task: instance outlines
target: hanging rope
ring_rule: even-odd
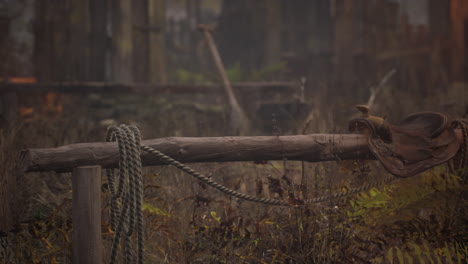
[[[159,151],[148,146],[142,145],[141,149],[152,154],[169,165],[172,165],[176,167],[197,179],[210,186],[230,196],[235,197],[239,199],[271,205],[288,206],[289,204],[284,201],[280,200],[262,198],[256,197],[246,194],[240,193],[236,191],[226,187],[216,182],[210,178],[205,176],[202,174],[183,164],[164,154]]]
[[[140,149],[155,155],[167,164],[172,165],[176,167],[197,179],[214,188],[230,196],[240,199],[269,205],[286,206],[295,206],[304,205],[310,203],[318,203],[336,199],[367,190],[371,188],[379,186],[388,183],[398,179],[392,176],[386,178],[380,181],[364,185],[357,188],[352,188],[346,191],[333,193],[334,194],[318,197],[304,201],[298,200],[292,200],[288,202],[281,200],[261,198],[238,192],[220,184],[187,166],[160,152],[148,146],[142,145]]]
[[[118,250],[122,240],[122,245],[125,263],[143,263],[143,252],[144,248],[143,239],[143,216],[142,211],[143,191],[142,168],[140,149],[152,154],[169,165],[173,165],[183,171],[206,184],[230,196],[243,200],[255,202],[269,205],[286,206],[295,206],[306,205],[312,203],[319,203],[340,198],[375,187],[395,181],[397,179],[392,176],[379,181],[348,190],[306,200],[305,201],[292,199],[288,201],[256,197],[235,191],[220,184],[208,177],[179,162],[155,149],[141,144],[141,136],[140,132],[136,126],[130,126],[123,125],[109,127],[106,136],[106,142],[117,141],[119,152],[119,169],[106,169],[108,185],[111,193],[110,209],[111,219],[111,229],[115,232],[112,245],[110,263],[117,263]],[[136,237],[137,241],[137,256],[135,261],[134,250],[132,246],[132,236]],[[137,231],[135,236],[134,232],[136,227]]]
[[[468,173],[467,168],[468,170],[468,120],[464,119],[457,119],[452,122],[453,128],[457,128],[461,130],[462,134],[462,142],[458,151],[454,158],[451,159],[449,163],[450,172],[459,175],[464,179],[468,178]]]
[[[106,142],[117,141],[119,150],[119,169],[107,169],[106,172],[108,184],[111,194],[110,210],[111,218],[111,228],[115,233],[112,244],[110,263],[117,263],[117,258],[118,250],[121,238],[123,237],[122,245],[124,252],[125,263],[143,263],[143,217],[142,210],[143,192],[142,167],[140,153],[141,134],[136,126],[130,126],[122,125],[118,127],[114,126],[108,128],[106,138]],[[137,260],[134,259],[134,250],[132,246],[132,238],[136,226],[137,231],[135,236],[137,240]]]
[[[119,152],[119,169],[106,169],[108,184],[111,194],[110,210],[111,218],[111,228],[115,233],[112,245],[110,263],[116,263],[121,237],[125,263],[143,263],[143,216],[142,211],[143,191],[142,168],[140,149],[154,155],[165,163],[176,167],[206,184],[230,196],[240,199],[269,205],[286,206],[297,206],[323,202],[340,198],[388,183],[394,182],[397,178],[391,176],[378,181],[345,191],[306,200],[290,199],[289,201],[261,198],[238,192],[220,184],[200,173],[153,148],[141,144],[141,134],[136,126],[122,125],[118,127],[114,126],[109,127],[106,136],[106,142],[117,141]],[[456,156],[448,163],[451,171],[465,177],[468,164],[468,120],[460,119],[452,122],[452,127],[460,129],[462,133],[462,143]],[[137,238],[137,256],[135,261],[134,250],[132,244],[132,236]],[[138,231],[134,234],[135,227]]]

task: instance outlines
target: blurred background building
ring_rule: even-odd
[[[373,83],[392,67],[399,68],[401,82],[421,90],[440,88],[452,81],[465,81],[466,77],[468,2],[461,0],[361,0],[273,1],[171,0],[118,0],[68,0],[53,2],[42,0],[1,0],[0,5],[1,51],[0,77],[35,77],[39,82],[52,81],[109,81],[163,83],[184,81],[184,77],[196,80],[197,73],[202,76],[198,81],[210,80],[213,70],[202,36],[196,28],[199,23],[216,25],[215,37],[227,68],[239,67],[244,73],[243,79],[288,79],[307,76],[311,87],[324,82],[334,90],[353,93],[365,84]],[[265,74],[268,70],[275,74]]]

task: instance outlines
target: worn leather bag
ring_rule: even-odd
[[[408,177],[413,176],[435,166],[443,163],[454,157],[460,147],[449,117],[445,114],[433,112],[423,112],[410,115],[397,124],[392,124],[382,119],[380,123],[375,121],[379,117],[369,116],[350,120],[349,127],[351,131],[369,134],[368,143],[370,149],[388,171],[393,174],[400,177]]]

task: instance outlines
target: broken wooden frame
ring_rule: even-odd
[[[143,144],[158,150],[184,163],[283,160],[296,160],[314,162],[342,160],[375,159],[368,146],[367,136],[356,134],[312,134],[308,135],[233,137],[174,137],[155,139],[142,141]],[[67,145],[55,148],[29,149],[23,150],[21,154],[21,166],[25,172],[55,171],[60,172],[72,172],[73,206],[72,210],[73,218],[73,263],[102,263],[102,248],[100,198],[101,168],[113,168],[118,166],[119,155],[117,143],[113,142],[97,142],[95,143],[83,143]],[[162,161],[156,159],[147,153],[142,152],[142,160],[143,166],[165,165]],[[462,134],[460,130],[455,130],[458,140],[462,142]]]

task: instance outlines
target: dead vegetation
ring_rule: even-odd
[[[296,208],[273,207],[234,200],[224,196],[173,168],[162,166],[145,169],[145,209],[146,263],[464,263],[467,259],[466,235],[468,214],[466,207],[466,186],[461,178],[451,174],[442,166],[417,176],[336,201]],[[1,233],[0,259],[4,263],[69,263],[71,259],[71,191],[70,176],[66,174],[44,173],[19,174],[15,167],[16,156],[20,148],[56,146],[76,142],[102,141],[107,123],[136,123],[142,130],[144,138],[171,136],[220,136],[225,134],[226,113],[223,109],[211,107],[209,103],[199,105],[165,98],[117,97],[91,98],[67,97],[61,113],[52,118],[45,113],[36,113],[33,118],[10,131],[2,131],[1,152],[2,175],[14,175],[18,181],[18,206],[24,208],[18,225],[8,232]],[[301,162],[281,161],[261,163],[231,163],[195,164],[194,167],[224,184],[242,192],[270,198],[288,199],[289,195],[308,198],[352,187],[384,177],[387,173],[375,162],[332,162],[302,165]],[[304,132],[344,132],[349,116],[341,114],[349,110],[340,107],[327,105],[316,100],[315,107],[308,115],[310,121]],[[105,258],[108,259],[112,234],[109,228],[108,191],[105,180],[102,184],[102,231],[105,243]],[[418,109],[424,109],[426,100],[432,104],[431,98],[425,98],[417,107],[409,101],[401,102],[406,108],[388,108],[389,102],[380,102],[380,113],[387,113],[394,118]],[[296,123],[302,130],[306,121],[301,120]],[[92,104],[97,100],[106,100],[107,104]],[[104,116],[112,119],[101,125]],[[257,129],[252,134],[265,134]],[[282,123],[275,123],[284,131]]]

